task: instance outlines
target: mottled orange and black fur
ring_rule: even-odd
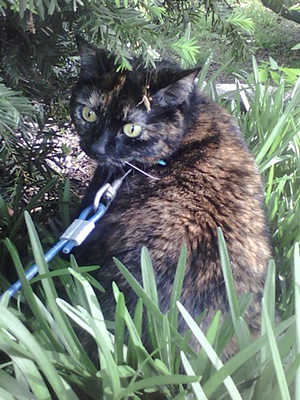
[[[221,310],[224,317],[229,309],[218,249],[217,228],[221,226],[228,247],[238,294],[250,292],[254,295],[248,314],[248,320],[254,333],[258,330],[260,318],[260,304],[267,265],[271,255],[263,208],[263,196],[261,178],[252,156],[247,149],[236,124],[227,112],[200,92],[194,83],[198,70],[183,70],[170,63],[159,63],[157,70],[147,71],[136,59],[133,71],[116,72],[115,58],[79,39],[82,67],[78,82],[73,91],[71,103],[72,118],[80,137],[82,147],[88,155],[97,160],[99,164],[83,202],[83,206],[91,203],[98,188],[105,182],[121,175],[127,168],[125,161],[129,161],[160,179],[154,180],[136,172],[132,173],[123,185],[105,217],[98,223],[95,230],[76,253],[81,264],[101,264],[95,276],[107,291],[99,295],[104,313],[111,319],[115,307],[111,282],[116,281],[120,289],[124,292],[128,307],[132,312],[136,301],[134,294],[112,261],[114,255],[141,281],[140,256],[142,246],[146,246],[150,253],[155,272],[161,309],[167,313],[177,260],[183,243],[187,246],[187,265],[181,301],[195,318],[205,309],[209,309],[201,325],[205,330],[216,310]],[[122,127],[128,123],[142,125],[141,135],[133,139],[123,134]],[[98,119],[91,124],[82,119],[82,109],[85,105],[93,109]],[[166,162],[166,166],[157,165],[160,158]]]

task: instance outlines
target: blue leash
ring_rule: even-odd
[[[118,190],[121,186],[124,179],[131,171],[130,169],[123,177],[117,179],[111,184],[108,183],[103,185],[97,192],[95,196],[93,205],[87,206],[80,214],[78,218],[74,220],[64,233],[61,235],[60,239],[45,255],[45,260],[48,264],[61,250],[66,254],[70,253],[74,246],[78,246],[85,240],[95,227],[95,224],[103,217],[116,195]],[[0,297],[0,301],[5,293],[8,293],[10,299],[12,297],[22,288],[22,281],[18,280],[8,288]],[[38,272],[38,268],[36,264],[34,264],[24,272],[28,281],[32,279]],[[100,201],[104,199],[105,205]],[[94,210],[94,214],[88,217]]]

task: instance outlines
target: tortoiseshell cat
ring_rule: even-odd
[[[197,317],[204,309],[209,310],[200,326],[205,330],[217,310],[221,310],[224,317],[228,313],[229,307],[220,262],[217,239],[217,227],[221,227],[227,243],[238,293],[252,292],[253,298],[247,318],[254,333],[259,329],[260,315],[260,305],[266,268],[271,254],[263,208],[263,199],[261,179],[252,156],[247,149],[236,124],[226,111],[203,95],[196,87],[195,80],[199,69],[182,70],[176,65],[165,62],[160,63],[156,70],[147,70],[136,60],[132,71],[116,72],[115,57],[78,38],[81,61],[81,74],[72,94],[71,105],[72,119],[78,132],[83,150],[99,164],[85,197],[82,206],[92,203],[96,192],[104,182],[120,176],[129,168],[125,162],[129,162],[160,179],[154,180],[135,171],[129,175],[107,213],[87,240],[78,250],[76,255],[82,265],[101,265],[95,276],[107,291],[99,295],[102,308],[107,318],[112,318],[115,306],[111,282],[116,281],[120,289],[124,292],[128,308],[133,311],[136,301],[135,296],[113,262],[112,257],[117,257],[141,283],[140,258],[142,246],[146,246],[150,253],[155,272],[162,312],[167,312],[176,267],[182,244],[186,244],[188,253],[186,271],[181,301],[193,317]],[[158,164],[159,160],[165,160],[165,167]]]

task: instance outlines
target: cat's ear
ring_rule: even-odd
[[[88,42],[83,38],[79,35],[76,35],[76,40],[79,51],[81,62],[81,75],[98,76],[108,72],[111,68],[112,64],[109,58],[108,52],[102,49],[97,48],[96,46]]]
[[[196,79],[202,67],[197,67],[197,68],[186,70],[181,71],[177,71],[170,76],[172,83],[161,89],[156,92],[155,97],[164,105],[179,105],[186,101],[189,95],[194,89],[196,83]]]
[[[83,38],[79,35],[76,35],[76,41],[78,48],[80,56],[81,64],[81,68],[82,72],[89,69],[95,69],[96,65],[96,57],[97,49],[94,45],[89,43]]]

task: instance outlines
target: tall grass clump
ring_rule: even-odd
[[[145,247],[141,254],[142,286],[117,258],[115,263],[138,297],[134,315],[130,315],[126,306],[126,300],[116,284],[112,282],[116,305],[114,321],[105,321],[96,294],[102,287],[90,277],[89,272],[97,267],[79,267],[73,257],[69,263],[58,258],[49,266],[45,263],[39,236],[43,238],[43,245],[47,244],[46,233],[55,233],[39,223],[34,225],[28,211],[25,216],[32,254],[40,272],[33,282],[26,282],[20,251],[15,245],[16,236],[5,239],[2,244],[7,259],[11,260],[23,284],[23,290],[11,301],[5,293],[0,302],[0,398],[12,400],[37,399],[87,400],[94,399],[170,399],[183,400],[228,399],[259,400],[263,399],[286,400],[300,398],[300,314],[299,195],[299,148],[300,86],[299,81],[291,91],[286,90],[284,79],[276,89],[260,82],[257,65],[253,59],[253,73],[236,75],[236,89],[219,97],[213,82],[219,71],[209,80],[205,80],[210,61],[203,68],[198,83],[204,91],[227,107],[236,118],[255,157],[264,179],[267,213],[274,250],[274,260],[270,260],[262,304],[261,336],[252,339],[244,316],[251,302],[251,294],[237,295],[231,271],[230,261],[222,231],[218,230],[219,249],[231,314],[221,323],[220,312],[216,313],[205,335],[198,326],[204,313],[195,322],[180,303],[187,249],[182,248],[176,272],[168,313],[164,315],[160,310],[154,273],[149,255]],[[226,363],[222,356],[224,350],[234,335],[240,351]],[[95,353],[92,361],[81,343],[82,331],[95,342]],[[69,185],[61,190],[60,202],[62,215],[67,225]],[[2,199],[0,210],[0,217],[9,224],[13,217]],[[144,328],[148,330],[153,348],[146,348],[141,339]],[[187,330],[179,334],[177,327],[179,315],[186,321]],[[200,343],[198,354],[188,345],[192,336]],[[66,296],[62,300],[57,293],[57,284],[65,286]],[[142,324],[143,314],[147,315],[147,327]],[[282,318],[277,318],[279,309]]]
[[[253,74],[236,74],[236,81],[237,89],[227,104],[228,109],[236,118],[245,137],[248,146],[252,151],[255,157],[264,181],[266,211],[269,224],[275,259],[277,263],[279,276],[278,284],[280,288],[279,306],[285,315],[291,315],[294,308],[293,274],[291,264],[295,244],[300,241],[300,232],[299,228],[300,222],[300,137],[299,133],[300,119],[300,78],[293,87],[288,86],[283,77],[277,87],[272,87],[267,81],[261,85],[259,70],[255,58],[253,58]],[[241,109],[246,106],[246,110]]]

